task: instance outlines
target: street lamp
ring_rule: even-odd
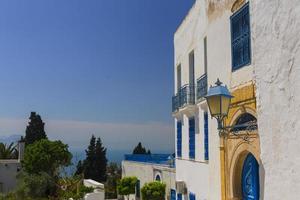
[[[231,100],[233,97],[226,86],[223,86],[221,81],[218,78],[215,84],[215,86],[211,86],[208,91],[206,98],[205,96],[210,112],[211,116],[217,119],[218,125],[219,134],[221,135],[221,131],[226,128],[223,125],[223,121],[225,117],[227,117]]]

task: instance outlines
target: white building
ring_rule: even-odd
[[[273,1],[235,0],[196,0],[193,6],[175,33],[174,38],[174,77],[173,116],[175,120],[176,160],[177,199],[203,200],[234,199],[297,199],[300,195],[298,190],[300,179],[300,164],[297,149],[298,144],[297,129],[300,125],[298,115],[300,108],[300,97],[296,90],[300,88],[299,57],[299,44],[300,2],[295,0],[285,2],[277,0]],[[204,97],[207,91],[207,85],[213,85],[218,78],[225,84],[233,95],[228,115],[224,122],[225,126],[233,127],[225,137],[219,137],[217,127],[217,121],[210,117],[206,102]],[[258,118],[258,127],[250,130],[243,125],[250,122],[256,123]]]
[[[17,175],[18,173],[21,169],[21,161],[23,160],[24,154],[24,142],[19,142],[18,145],[18,153],[19,151],[18,159],[13,159],[1,160],[0,158],[0,193],[7,193],[14,190],[16,188],[17,182]]]
[[[138,183],[136,189],[136,194],[130,196],[130,200],[141,199],[141,189],[145,183],[156,181],[160,181],[166,184],[166,200],[171,199],[171,194],[174,200],[175,194],[175,170],[174,161],[171,155],[163,154],[152,154],[150,155],[125,155],[125,159],[122,162],[122,177],[131,177],[133,176],[138,178]]]

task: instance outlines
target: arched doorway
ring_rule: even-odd
[[[243,164],[242,175],[242,194],[243,200],[259,200],[259,193],[260,195],[259,188],[260,188],[259,181],[259,165],[255,157],[250,153],[249,152]]]

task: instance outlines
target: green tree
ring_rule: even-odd
[[[116,199],[117,197],[117,184],[118,182],[121,178],[121,167],[116,163],[109,163],[109,164],[107,167],[107,180],[105,184],[105,193],[106,199]]]
[[[2,143],[0,143],[0,159],[17,159],[18,155],[18,152],[16,148],[16,144],[15,146],[14,143],[9,144],[9,145]]]
[[[117,187],[118,194],[122,195],[127,196],[127,199],[129,199],[129,195],[131,194],[135,194],[135,190],[138,179],[135,177],[125,177],[123,178],[118,182]]]
[[[24,159],[22,164],[25,171],[31,174],[37,174],[43,172],[47,173],[51,176],[57,176],[59,173],[60,166],[61,167],[70,165],[71,161],[72,155],[68,150],[68,145],[64,144],[60,141],[50,141],[46,139],[41,140],[36,142],[26,147],[25,152]]]
[[[166,185],[163,183],[156,181],[148,183],[147,183],[142,187],[141,191],[142,195],[142,199],[145,200],[163,200],[165,199],[165,195]]]
[[[41,115],[36,114],[36,112],[31,112],[29,119],[31,119],[30,120],[27,127],[26,126],[25,144],[27,145],[32,144],[36,141],[38,141],[42,139],[47,139],[47,136],[44,129],[44,125],[45,125],[40,116]]]
[[[84,174],[84,178],[88,179],[92,179],[97,181],[100,182],[105,182],[106,180],[106,171],[107,165],[106,150],[103,146],[101,139],[99,138],[96,139],[94,135],[93,134],[90,140],[90,143],[86,151],[86,159],[83,161],[79,161],[77,165],[76,175],[83,174]]]
[[[139,142],[137,146],[135,148],[134,147],[133,154],[151,154],[150,150],[147,151],[145,147],[142,146],[141,142]]]

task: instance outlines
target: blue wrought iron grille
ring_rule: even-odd
[[[172,112],[178,111],[177,110],[181,107],[183,107],[187,105],[194,104],[195,104],[195,87],[196,86],[187,84],[182,87],[181,88],[179,92],[178,90],[178,93],[172,97]]]
[[[195,120],[194,118],[190,118],[189,121],[189,158],[191,159],[195,159]]]
[[[204,112],[204,154],[205,160],[209,160],[209,143],[208,128],[208,113],[206,112]]]
[[[207,93],[207,75],[205,74],[203,75],[199,78],[197,80],[197,99],[199,99],[205,97]]]
[[[249,7],[249,3],[248,3],[244,6],[238,11],[233,15],[231,17],[231,35],[232,57],[232,69],[233,71],[238,69],[248,64],[250,64],[251,60],[251,49],[250,42],[251,44],[250,35],[250,24]]]
[[[182,157],[182,124],[181,122],[177,122],[177,157]]]

